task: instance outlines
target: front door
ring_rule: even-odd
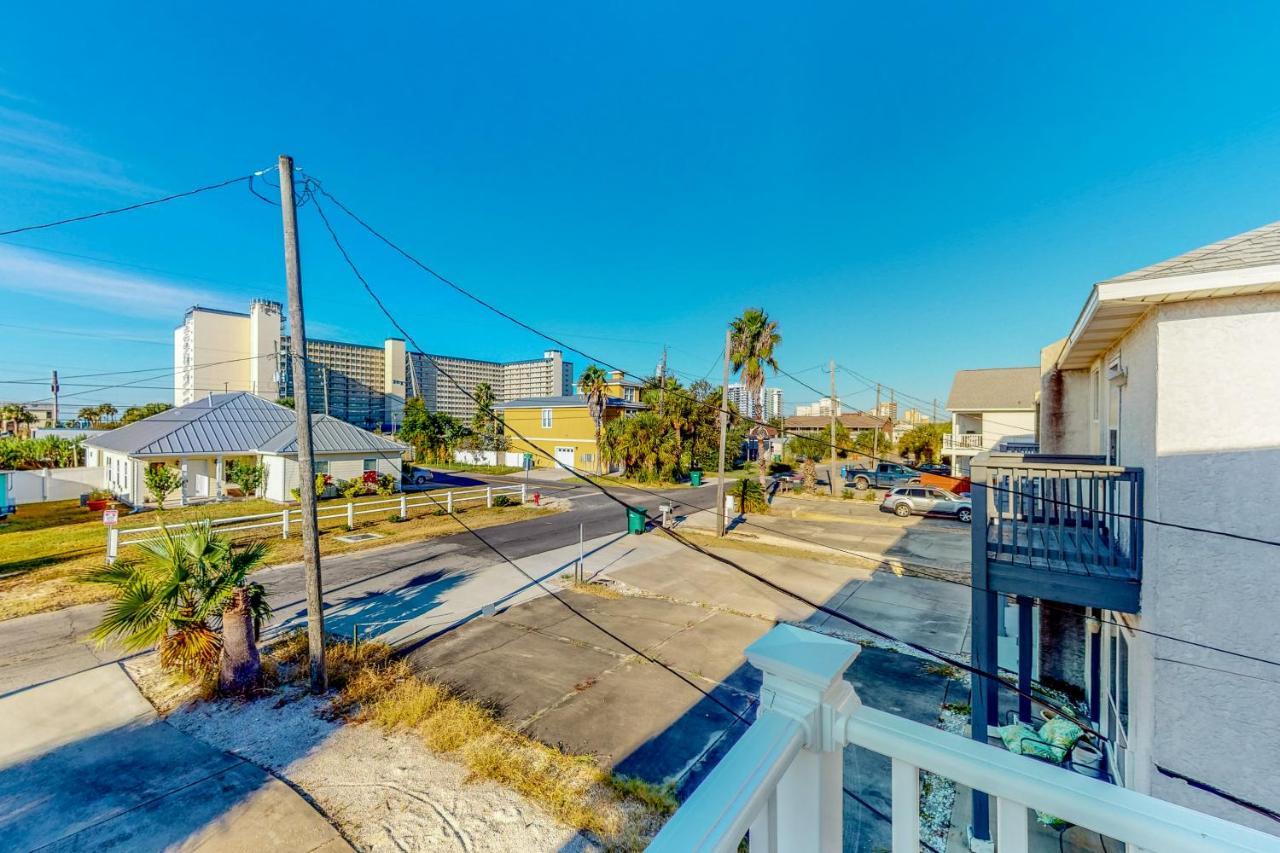
[[[560,467],[571,468],[575,467],[575,447],[555,447],[554,453],[556,464]]]

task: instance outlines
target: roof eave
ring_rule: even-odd
[[[1280,291],[1280,265],[1259,266],[1195,274],[1109,281],[1094,286],[1057,360],[1058,369],[1084,369],[1118,340],[1156,304]]]

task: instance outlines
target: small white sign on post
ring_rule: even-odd
[[[115,526],[118,522],[118,509],[104,509],[102,517],[103,524],[110,527]]]

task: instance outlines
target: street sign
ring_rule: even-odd
[[[104,525],[111,526],[115,526],[118,521],[118,509],[108,509],[103,511],[103,516],[102,518]]]
[[[525,452],[523,455],[523,466],[526,471],[532,467],[533,463],[533,454],[530,452]]]

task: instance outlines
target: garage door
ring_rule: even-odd
[[[555,459],[557,466],[572,468],[575,464],[575,447],[555,447],[554,452]]]

